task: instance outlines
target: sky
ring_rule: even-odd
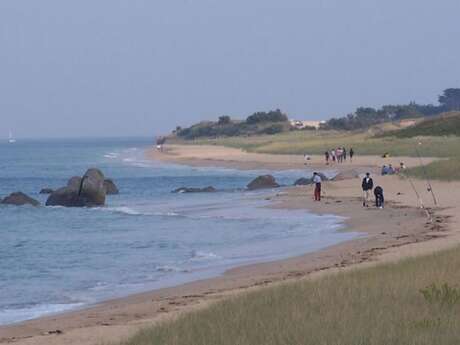
[[[436,104],[438,95],[448,87],[460,87],[460,27],[458,23],[460,0],[255,0],[83,0],[73,1],[51,0],[0,0],[0,137],[7,136],[10,128],[17,137],[150,136],[167,133],[178,125],[185,126],[201,120],[212,120],[221,115],[244,118],[256,111],[264,111],[279,108],[295,119],[325,119],[346,114],[361,106],[378,106],[412,101]]]

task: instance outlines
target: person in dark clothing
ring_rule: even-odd
[[[325,153],[325,157],[326,165],[330,164],[329,163],[329,151],[326,151]]]
[[[321,201],[321,184],[322,180],[318,173],[314,171],[313,176],[313,183],[315,184],[314,195],[314,200],[317,201]]]
[[[381,186],[377,186],[374,190],[375,202],[375,206],[378,208],[383,208],[384,206],[384,200],[383,189]]]
[[[353,148],[350,148],[349,153],[350,161],[351,163],[354,155],[354,151]]]
[[[345,147],[342,148],[343,154],[343,160],[346,161],[347,157],[347,151]]]
[[[371,177],[370,178],[370,173],[368,172],[362,181],[363,199],[363,207],[367,207],[369,206],[370,194],[373,188],[373,181]]]

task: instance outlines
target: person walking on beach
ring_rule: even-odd
[[[325,159],[326,165],[329,165],[329,151],[326,151],[325,154]]]
[[[343,160],[346,161],[347,157],[347,152],[345,147],[342,148],[343,156]]]
[[[354,155],[354,151],[353,148],[350,148],[349,153],[350,161],[351,163]]]
[[[321,201],[321,184],[322,180],[318,173],[314,171],[313,176],[313,183],[315,184],[314,195],[314,200],[317,201]]]
[[[364,177],[362,182],[363,198],[363,207],[368,207],[369,205],[370,194],[373,188],[373,181],[371,177],[369,172],[367,172],[365,177]]]

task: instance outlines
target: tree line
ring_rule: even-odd
[[[419,104],[412,102],[406,105],[385,105],[378,109],[370,107],[358,107],[355,112],[342,117],[329,119],[323,126],[324,129],[353,130],[366,128],[376,124],[408,118],[427,117],[450,111],[460,111],[460,88],[450,88],[445,90],[438,98],[439,105],[428,104],[428,105]]]
[[[266,112],[256,112],[249,116],[244,121],[232,120],[229,115],[220,116],[217,121],[207,121],[196,124],[186,128],[177,127],[173,133],[179,137],[185,139],[194,139],[204,137],[239,136],[245,135],[268,134],[274,134],[282,132],[289,129],[290,126],[287,115],[283,113],[279,108],[275,110]]]

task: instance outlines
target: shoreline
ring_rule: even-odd
[[[345,217],[346,231],[365,232],[368,236],[340,243],[321,250],[288,259],[242,266],[228,270],[220,276],[176,286],[133,295],[104,302],[83,309],[40,318],[14,325],[0,327],[0,343],[35,344],[94,344],[104,341],[111,341],[129,336],[144,326],[175,317],[184,312],[203,307],[224,297],[265,286],[292,280],[315,277],[319,274],[360,266],[393,260],[412,255],[427,253],[459,242],[454,240],[449,228],[454,218],[447,209],[436,210],[434,224],[427,224],[424,212],[413,206],[407,187],[401,186],[398,176],[389,176],[382,179],[404,192],[399,199],[391,198],[385,210],[363,209],[355,190],[359,180],[353,179],[324,183],[326,196],[321,204],[311,201],[311,187],[289,188],[273,192],[269,198],[272,203],[271,207],[285,209],[306,209],[316,214],[332,214]],[[227,161],[216,154],[215,159],[207,153],[204,158],[175,155],[167,152],[152,158],[165,161],[196,166],[214,166],[249,169],[256,164],[258,168],[273,169],[278,165],[289,169],[305,168],[303,157],[288,157],[269,155],[258,156],[242,154],[243,158],[239,161],[236,149],[229,149]],[[363,164],[353,165],[353,170],[368,169],[375,172],[375,162],[380,159],[375,157]],[[325,166],[318,160],[323,157],[312,157],[311,167]],[[377,212],[385,215],[376,219]],[[398,194],[390,189],[390,194]]]

